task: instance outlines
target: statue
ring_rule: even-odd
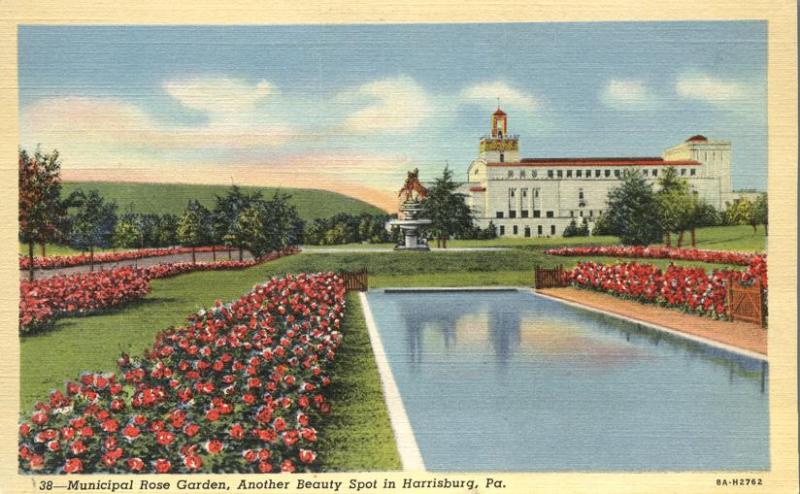
[[[398,193],[399,198],[405,194],[404,203],[413,200],[413,195],[415,191],[418,199],[424,199],[427,195],[427,190],[420,182],[418,177],[419,171],[417,167],[413,171],[409,171],[404,185]]]
[[[404,239],[403,242],[395,247],[396,250],[425,251],[429,250],[427,243],[424,239],[420,238],[420,228],[433,222],[429,219],[420,218],[417,216],[421,213],[422,205],[419,199],[424,199],[428,193],[427,189],[421,184],[418,177],[419,172],[418,168],[408,173],[405,183],[399,192],[397,197],[404,197],[403,202],[399,208],[400,218],[390,221],[389,224],[397,227],[402,231]]]

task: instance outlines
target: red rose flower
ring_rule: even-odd
[[[83,470],[83,465],[81,460],[77,458],[72,458],[67,460],[64,466],[64,472],[68,474],[79,473]]]
[[[169,472],[171,468],[171,464],[169,460],[165,459],[157,459],[154,463],[154,467],[157,473],[164,473]]]

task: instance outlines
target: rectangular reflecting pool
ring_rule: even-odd
[[[768,372],[766,363],[549,300],[527,291],[490,292],[373,292],[367,296],[387,357],[426,468],[435,471],[615,471],[769,470]]]

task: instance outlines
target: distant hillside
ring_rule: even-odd
[[[215,195],[224,195],[230,186],[218,185],[167,184],[133,183],[79,182],[63,182],[63,194],[66,195],[77,189],[89,190],[96,189],[107,199],[117,201],[118,213],[127,212],[132,203],[134,212],[145,213],[162,213],[169,212],[180,215],[190,199],[197,199],[209,209],[213,209],[215,202]],[[386,212],[379,208],[357,199],[334,192],[310,189],[258,187],[242,186],[242,190],[249,192],[261,190],[265,198],[271,197],[273,193],[279,190],[292,196],[291,202],[295,205],[301,217],[307,221],[322,217],[328,217],[341,212],[356,214],[364,213],[379,214]]]

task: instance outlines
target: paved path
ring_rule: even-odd
[[[393,248],[381,247],[349,248],[321,247],[303,247],[303,252],[308,254],[331,253],[345,253],[349,254],[356,253],[392,253],[397,252]],[[431,247],[431,252],[460,252],[483,251],[507,251],[512,249],[503,247],[450,247],[446,249]]]
[[[125,260],[117,262],[96,263],[94,267],[95,270],[105,269],[106,270],[122,266],[134,266],[144,267],[161,263],[191,262],[192,258],[191,253],[177,254],[163,256],[149,257],[132,260]],[[39,269],[35,270],[35,279],[47,278],[59,275],[67,275],[91,271],[89,265],[81,265],[72,267],[52,269]],[[195,259],[199,262],[210,262],[214,260],[211,252],[198,252]],[[219,261],[224,260],[228,260],[228,255],[226,251],[218,251],[215,258]],[[28,280],[28,270],[20,270],[20,280]],[[234,249],[231,253],[231,260],[238,260],[238,250]],[[249,252],[245,250],[243,258],[246,260],[252,258]]]
[[[767,352],[767,331],[757,325],[740,321],[732,322],[715,320],[657,306],[620,299],[611,295],[572,287],[536,290],[538,293],[640,321],[664,327],[674,331],[706,339],[766,356]]]

